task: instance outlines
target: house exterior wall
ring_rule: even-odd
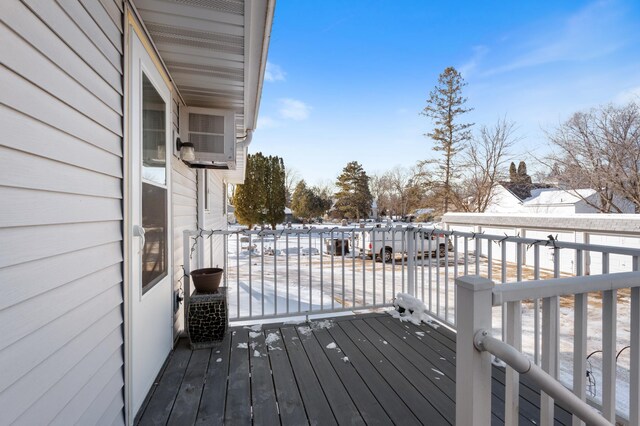
[[[191,231],[199,228],[206,229],[227,229],[226,213],[223,215],[224,208],[223,199],[224,175],[222,171],[210,170],[206,174],[203,170],[191,169],[177,157],[172,156],[173,212],[173,239],[174,293],[178,294],[184,291],[183,267],[184,261],[184,231]],[[223,267],[224,246],[222,237],[217,237],[212,240],[204,239],[198,242],[191,261],[191,270],[201,267],[218,266]],[[173,128],[176,134],[180,134],[180,123],[186,123],[188,119],[186,106],[174,95],[173,110]],[[184,329],[184,307],[182,303],[174,308],[174,337],[177,338]],[[204,190],[205,186],[202,180],[205,175],[208,179],[209,203],[208,210],[204,205]],[[197,254],[199,250],[203,251],[201,257]],[[198,210],[201,216],[199,225]]]
[[[184,281],[182,265],[184,264],[183,255],[183,231],[197,229],[197,212],[196,172],[174,156],[172,156],[172,171],[171,176],[172,184],[173,240],[173,267],[174,275],[173,284],[174,292],[181,292]],[[172,107],[173,127],[176,134],[180,133],[179,123],[184,123],[184,106],[173,90],[174,96]],[[183,328],[183,303],[178,306],[174,306],[174,338],[178,337]]]
[[[520,200],[501,185],[497,185],[494,189],[494,194],[489,204],[485,210],[488,214],[489,212],[494,213],[511,212],[520,211],[522,208]]]
[[[122,248],[123,80],[123,5],[121,0],[77,1],[4,0],[0,9],[0,126],[3,130],[0,140],[0,312],[0,413],[1,423],[40,424],[52,422],[60,424],[123,424],[123,252]]]
[[[578,213],[578,209],[576,204],[524,204],[519,211],[523,213],[532,214],[545,214],[568,215]],[[579,213],[597,213],[594,208],[588,209],[584,208]]]

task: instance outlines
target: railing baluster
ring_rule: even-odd
[[[557,367],[557,340],[558,330],[556,326],[558,319],[558,312],[559,308],[558,297],[550,297],[542,299],[542,369],[555,378],[557,377],[556,373]],[[554,399],[542,391],[541,395],[540,418],[542,426],[550,426],[554,424]]]
[[[406,253],[407,259],[406,263],[407,267],[407,287],[408,293],[415,297],[417,296],[415,284],[415,273],[416,251],[416,242],[415,240],[416,236],[416,231],[412,228],[406,231]]]
[[[312,282],[313,282],[312,277],[312,248],[311,227],[308,233],[308,247],[309,251],[308,254],[308,278],[309,298],[309,302],[307,312],[311,312],[313,304],[312,299],[313,299],[312,294],[312,287],[313,289]]]
[[[480,238],[475,238],[475,274],[477,275],[481,275],[480,268],[480,258],[482,254],[482,242]]]
[[[273,235],[273,256],[274,266],[273,264],[274,272],[274,315],[278,314],[278,286],[277,263],[277,240],[275,232]]]
[[[249,263],[248,261],[249,269],[249,318],[253,317],[252,300],[253,293],[252,282],[253,282],[252,277],[252,236],[250,233],[249,236],[248,249],[249,259]]]
[[[465,236],[464,239],[464,275],[468,275],[469,273],[469,261],[468,263],[469,256],[468,237]]]
[[[559,299],[557,296],[543,299],[542,338],[542,358],[541,362],[543,370],[555,378],[558,378],[559,362],[558,356],[559,336]],[[550,426],[554,424],[554,399],[542,391],[541,395],[540,416],[542,426]],[[554,248],[554,276],[559,278],[560,272],[560,248]]]
[[[573,348],[574,352],[573,357],[573,393],[582,400],[586,402],[586,378],[587,364],[586,360],[587,352],[587,319],[588,297],[588,293],[583,293],[574,295],[574,341]],[[583,265],[582,261],[583,257],[581,250],[576,250],[576,276],[583,276]],[[574,415],[572,421],[573,426],[581,426],[585,423]]]
[[[331,267],[331,309],[335,310],[335,282],[334,259],[337,252],[337,245],[334,239],[333,235],[333,229],[332,229],[329,236],[332,247],[330,252],[331,258],[330,257]],[[341,255],[344,257],[345,254],[344,241],[341,241]],[[355,246],[350,249],[355,250]]]
[[[432,230],[428,238],[428,280],[429,310],[432,314],[434,312],[433,305],[433,296],[432,263],[432,244],[433,232]]]
[[[501,283],[507,283],[507,240],[501,242]],[[505,304],[501,307],[502,311],[501,320],[502,320],[501,329],[502,339],[504,340],[506,337],[506,331],[505,326],[507,322],[506,313],[507,308]]]
[[[394,253],[392,249],[391,270],[392,268],[392,297],[395,298],[397,294],[396,290],[395,267],[395,251]],[[392,239],[391,246],[395,248],[396,247],[395,242],[395,229],[391,228],[391,237]],[[386,257],[386,253],[381,253],[382,257],[382,261],[385,262],[385,261],[384,257]],[[386,248],[382,248],[385,250],[386,252]]]
[[[424,230],[421,230],[420,235],[421,249],[420,247],[421,257],[420,267],[421,273],[421,300],[424,301],[425,299],[424,293],[425,287],[425,270],[424,265],[425,249],[425,245]]]
[[[448,251],[448,237],[445,233],[444,238],[444,246],[445,248],[444,252],[445,254],[444,258],[445,268],[444,275],[445,297],[445,313],[444,317],[445,321],[448,321],[449,294],[449,279],[448,258],[449,260]]]
[[[536,298],[534,301],[534,361],[539,367],[541,363],[540,344],[540,300]],[[540,279],[540,248],[538,245],[534,245],[534,280],[537,281]]]
[[[237,305],[236,308],[237,313],[236,318],[240,318],[240,273],[239,275],[240,267],[240,255],[241,249],[240,238],[241,240],[240,234],[236,234],[236,300]]]
[[[356,307],[356,275],[355,260],[355,256],[352,256],[352,307]],[[355,240],[355,229],[354,227],[351,233],[351,237],[352,245],[354,244]]]
[[[439,254],[440,250],[439,251],[440,243],[440,235],[436,234],[435,254],[436,262],[436,313],[439,319],[441,316],[440,310],[441,306],[440,298],[441,300],[440,277],[440,258]]]
[[[364,256],[362,256],[362,289],[363,287],[362,295],[363,293],[362,300],[362,305],[366,307],[366,260]],[[364,236],[364,229],[363,229],[360,234],[363,238]],[[372,239],[374,236],[374,234],[372,230]]]
[[[509,366],[506,367],[505,387],[505,425],[517,425],[519,417],[519,373]],[[507,319],[506,332],[506,343],[521,351],[522,325],[521,302],[510,302],[506,304]]]
[[[516,258],[517,256],[516,265],[516,281],[522,281],[523,271],[523,243],[519,242],[516,245]]]
[[[265,305],[264,276],[264,235],[259,234],[257,235],[261,235],[261,250],[260,256],[261,266],[260,270],[261,284],[261,292],[260,296],[261,302],[261,315],[264,316],[265,314]]]
[[[345,258],[344,254],[341,258],[341,275],[342,279],[341,284],[341,292],[342,308],[346,307],[345,305],[346,301],[345,288],[346,277],[345,264]],[[345,237],[344,230],[342,230],[341,233],[341,238],[344,243]],[[354,249],[353,247],[352,245],[352,249]]]
[[[373,290],[373,304],[375,307],[377,299],[376,295],[377,291],[376,282],[376,268],[375,255],[372,259],[372,274],[373,286],[372,284]],[[378,237],[373,238],[378,233],[374,230],[372,230],[371,233],[372,237],[371,239],[373,244],[377,238]],[[364,241],[364,232],[362,235],[362,241]],[[375,252],[372,244],[372,252],[375,253]],[[363,263],[364,261],[365,256],[363,254]]]
[[[458,261],[459,253],[458,255],[459,242],[458,237],[459,236],[455,235],[453,236],[454,240],[454,282],[455,284],[455,279],[458,278]],[[454,316],[453,320],[455,324],[455,310],[457,309],[457,305],[455,301],[457,300],[457,287],[458,286],[454,285]]]
[[[603,390],[602,399],[603,404],[602,411],[604,417],[613,423],[615,420],[616,409],[615,411],[616,357],[616,290],[602,291],[602,363]],[[604,275],[609,273],[609,253],[602,253],[602,271]]]
[[[387,301],[386,294],[386,263],[382,257],[381,255],[382,265],[382,275],[383,283],[382,281],[383,289],[383,301]],[[387,231],[385,230],[386,231],[382,231],[382,251],[386,245],[386,235]],[[372,260],[375,264],[376,260],[376,255],[377,251],[372,248],[373,255]]]
[[[629,408],[630,406],[629,418],[630,424],[635,425],[640,424],[640,287],[635,287],[631,289],[630,300],[630,379]],[[640,271],[640,257],[634,256],[632,262],[634,271]]]
[[[301,259],[302,251],[301,246],[300,233],[296,233],[297,241],[297,282],[298,294],[298,298],[297,302],[298,302],[297,312],[301,312],[301,275]]]
[[[289,233],[285,233],[285,269],[286,291],[286,313],[288,314],[290,311],[290,291],[289,268]]]
[[[492,246],[493,248],[491,240],[487,240],[487,262],[488,266],[487,277],[491,281],[493,277],[493,270],[492,272],[493,262],[493,256],[492,251],[493,253]]]
[[[320,311],[324,310],[324,284],[323,269],[324,271],[323,262],[323,234],[321,231],[319,235],[320,237],[319,251],[320,265],[320,278],[319,276],[320,284]]]

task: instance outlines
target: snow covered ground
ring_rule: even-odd
[[[288,314],[296,321],[305,320],[307,313],[316,316],[336,316],[336,311],[345,310],[349,313],[353,310],[385,304],[391,306],[397,293],[407,293],[406,259],[396,258],[393,265],[355,257],[353,250],[345,256],[328,254],[325,246],[331,226],[327,226],[327,235],[305,234],[287,237],[232,235],[228,241],[227,282],[231,318],[271,316]],[[427,312],[432,316],[450,323],[455,322],[455,293],[454,276],[464,274],[464,261],[461,253],[456,264],[450,251],[447,259],[426,258],[417,261],[416,282],[416,296],[425,303]],[[629,371],[629,349],[623,350],[629,344],[630,316],[628,291],[619,291],[617,309],[617,337],[616,350],[621,351],[618,361],[616,389],[618,411],[624,414],[628,413]],[[602,356],[598,351],[602,349],[601,299],[599,294],[591,294],[589,298],[587,355],[596,352],[589,358],[590,384],[586,392],[596,400],[601,400],[602,382]],[[573,298],[562,298],[560,313],[560,380],[571,387],[573,374]],[[523,352],[533,358],[534,346],[534,311],[532,302],[523,303],[522,338]],[[488,266],[486,259],[480,259],[480,268],[475,271],[475,257],[468,255],[468,273],[487,276]],[[501,335],[502,309],[495,306],[493,318],[494,335]],[[506,265],[507,281],[516,281],[515,265]],[[491,269],[494,279],[501,277],[501,264],[496,262]],[[523,279],[533,279],[533,270],[525,267],[523,271]],[[552,273],[542,271],[541,278],[552,278]],[[333,237],[343,237],[338,232]]]

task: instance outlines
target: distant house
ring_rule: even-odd
[[[565,214],[588,213],[596,213],[600,211],[595,206],[599,205],[599,197],[595,189],[588,189],[568,190],[552,187],[546,184],[516,184],[509,182],[501,182],[495,189],[494,197],[485,211],[487,213],[542,213]],[[623,213],[635,213],[633,203],[618,199],[616,203],[621,208]]]

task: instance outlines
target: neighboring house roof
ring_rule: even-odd
[[[531,192],[531,197],[523,201],[523,205],[570,205],[582,201],[583,198],[588,198],[594,195],[596,191],[592,189],[565,190],[556,188],[551,188],[547,189],[536,189]]]
[[[417,216],[423,215],[425,214],[429,214],[434,212],[434,209],[432,208],[424,208],[420,209],[416,209],[413,214]]]
[[[500,181],[499,184],[521,201],[523,201],[528,198],[532,197],[532,191],[539,189],[547,189],[552,187],[548,184],[534,183],[516,183],[508,181]]]

